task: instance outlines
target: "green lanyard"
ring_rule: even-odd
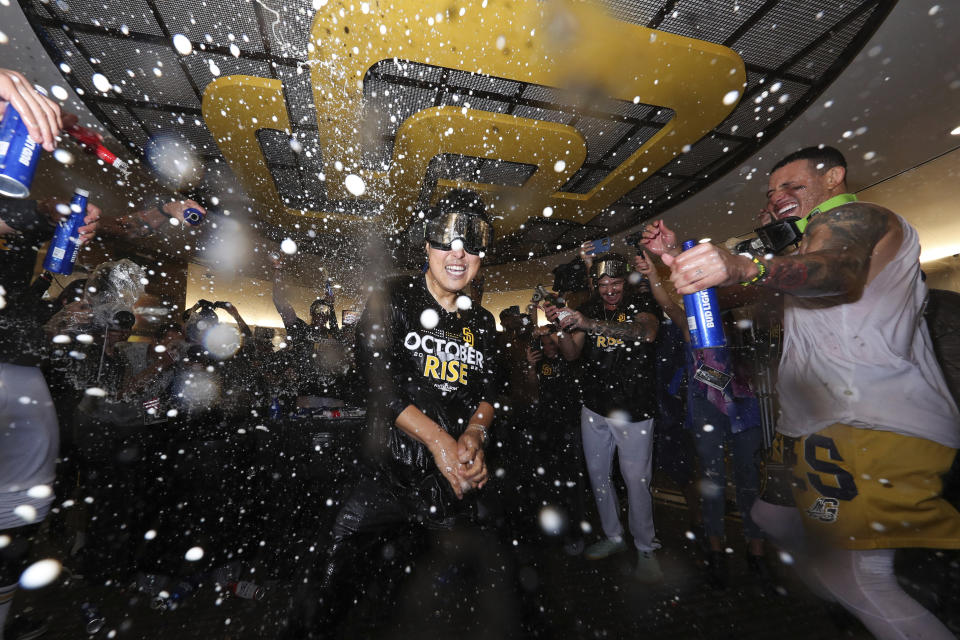
[[[816,215],[851,202],[856,202],[858,199],[856,195],[851,193],[843,193],[835,196],[825,201],[812,210],[805,218],[796,222],[797,228],[803,233],[810,219]]]

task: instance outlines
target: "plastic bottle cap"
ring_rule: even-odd
[[[76,189],[75,190],[75,194],[86,198],[90,196],[88,191],[83,189],[78,188]]]

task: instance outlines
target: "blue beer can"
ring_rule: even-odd
[[[63,275],[70,275],[78,257],[80,245],[79,229],[83,226],[87,208],[88,191],[77,188],[70,204],[70,216],[58,223],[43,263],[43,268],[52,273]]]
[[[0,195],[16,198],[26,198],[29,194],[39,157],[43,149],[41,145],[30,138],[26,125],[17,111],[13,108],[12,104],[8,104],[0,121]]]
[[[683,296],[684,305],[691,339],[691,347],[696,349],[722,347],[726,344],[722,321],[715,288],[712,287],[692,294],[687,294]],[[682,245],[684,252],[697,244],[694,240],[685,240]]]
[[[185,210],[183,216],[185,221],[192,226],[197,226],[204,220],[204,213],[199,209],[191,207]]]

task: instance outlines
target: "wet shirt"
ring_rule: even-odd
[[[607,417],[616,411],[628,413],[631,421],[647,420],[655,416],[656,409],[654,347],[651,343],[629,341],[613,338],[586,334],[580,358],[581,368],[580,380],[582,384],[584,405],[591,410]],[[648,313],[659,318],[659,309],[651,295],[640,291],[626,292],[616,310],[606,310],[601,299],[596,296],[577,310],[586,316],[597,320],[619,323],[633,323],[637,313]]]
[[[368,413],[370,425],[392,468],[403,482],[413,482],[428,475],[439,474],[426,447],[408,436],[394,425],[397,416],[410,405],[415,406],[456,439],[461,435],[481,401],[494,402],[496,396],[495,369],[495,324],[492,314],[479,306],[465,311],[447,312],[428,292],[423,275],[388,279],[371,297],[357,327],[357,363],[368,390]]]

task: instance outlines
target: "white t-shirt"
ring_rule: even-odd
[[[784,353],[779,369],[778,392],[781,408],[778,430],[793,437],[808,435],[837,422],[865,428],[891,431],[931,440],[953,448],[960,447],[960,416],[937,364],[922,311],[927,289],[920,276],[919,245],[916,230],[900,217],[904,239],[894,259],[876,276],[856,302],[822,308],[823,300],[786,296]]]

